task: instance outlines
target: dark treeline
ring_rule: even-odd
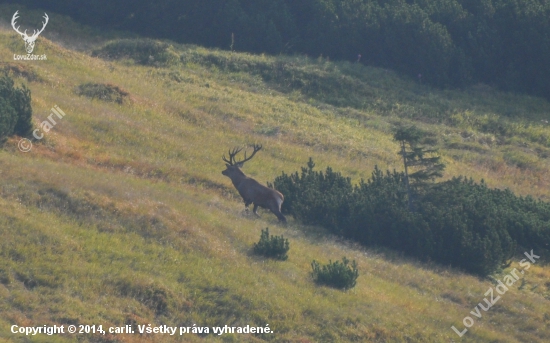
[[[362,63],[393,69],[415,78],[422,74],[421,81],[440,86],[460,86],[481,82],[504,89],[550,97],[548,82],[550,78],[550,2],[546,0],[220,0],[124,0],[120,1],[94,0],[73,1],[69,0],[22,0],[25,4],[69,15],[82,22],[102,27],[128,30],[147,36],[226,49],[230,49],[232,33],[235,37],[233,48],[239,51],[277,53],[304,53],[314,57],[322,55],[332,59],[357,60],[360,53]]]

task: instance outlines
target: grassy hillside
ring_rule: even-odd
[[[13,53],[23,53],[23,41],[9,29],[0,31],[0,66],[31,89],[37,128],[55,104],[67,114],[25,154],[17,149],[19,137],[10,138],[0,151],[0,342],[181,342],[181,337],[157,334],[23,336],[10,333],[10,325],[29,326],[81,324],[112,326],[136,325],[205,326],[266,326],[275,332],[270,334],[184,335],[185,342],[450,342],[544,342],[550,340],[550,268],[535,263],[492,309],[488,310],[460,340],[450,327],[464,328],[462,321],[497,281],[483,280],[438,266],[417,263],[392,252],[368,250],[330,236],[318,228],[298,225],[290,218],[288,226],[280,226],[272,214],[264,211],[259,219],[245,213],[241,199],[221,171],[225,167],[220,157],[232,146],[255,142],[265,147],[243,170],[263,183],[272,180],[283,171],[294,172],[312,156],[321,170],[330,165],[356,180],[368,177],[376,163],[383,169],[400,168],[396,145],[390,138],[394,123],[414,121],[431,132],[448,165],[446,176],[467,175],[477,180],[484,178],[490,187],[508,187],[517,193],[549,200],[550,127],[546,122],[550,106],[545,100],[496,92],[483,85],[459,91],[436,91],[383,70],[302,57],[272,57],[222,52],[191,46],[160,46],[159,53],[138,63],[129,58],[108,60],[90,56],[108,38],[59,17],[66,25],[48,27],[37,43],[34,54],[47,54],[47,61],[25,62],[12,61]],[[310,261],[340,260],[342,256],[357,260],[360,275],[355,288],[345,292],[313,284]],[[250,254],[264,227],[291,240],[288,261],[269,261]],[[87,97],[85,84],[106,84],[121,97],[119,102]],[[12,7],[1,7],[2,19],[11,17]],[[518,262],[493,277],[501,280]],[[61,32],[74,27],[70,39]]]

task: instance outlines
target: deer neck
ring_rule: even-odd
[[[231,179],[233,184],[237,189],[241,183],[248,178],[239,168],[239,172],[232,176]]]

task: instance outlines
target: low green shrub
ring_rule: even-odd
[[[93,99],[97,99],[108,102],[115,102],[119,104],[123,103],[125,98],[129,96],[128,92],[117,86],[110,84],[106,84],[86,83],[79,86],[76,92],[79,95],[85,96]]]
[[[14,82],[9,76],[5,75],[0,78],[0,141],[13,134],[16,134],[22,136],[29,134],[33,127],[32,122],[31,91],[24,85],[20,88],[14,87]]]
[[[313,170],[314,164],[310,159],[307,168],[302,168],[302,173],[284,174],[275,179],[273,186],[286,196],[282,208],[283,213],[292,215],[299,221],[307,225],[319,225],[328,229],[334,234],[357,241],[366,246],[381,246],[396,250],[423,261],[431,261],[458,268],[471,273],[484,276],[496,271],[513,256],[533,249],[542,253],[550,251],[547,244],[550,240],[550,204],[527,197],[518,197],[508,190],[489,189],[483,181],[477,185],[472,179],[457,178],[434,184],[429,187],[415,191],[411,200],[414,206],[410,209],[404,173],[394,172],[383,172],[376,167],[370,179],[355,185],[347,178],[329,168],[325,172]]]
[[[352,288],[356,285],[356,281],[358,277],[358,269],[355,260],[352,261],[350,266],[350,261],[345,257],[343,257],[342,262],[338,261],[333,262],[329,259],[329,264],[325,265],[321,265],[317,262],[314,259],[312,263],[313,275],[316,283],[340,289],[348,289]]]
[[[255,254],[261,255],[266,257],[273,258],[281,260],[286,260],[288,257],[287,253],[289,250],[289,241],[282,236],[271,236],[270,238],[269,232],[267,227],[264,231],[263,229],[261,235],[259,242],[254,244],[253,250]]]
[[[13,133],[15,126],[17,115],[16,111],[8,100],[0,96],[0,141],[4,140],[8,136],[9,136]]]
[[[15,77],[21,77],[25,79],[29,82],[44,82],[45,80],[36,72],[32,66],[26,64],[10,63],[5,63],[0,66],[0,71],[5,72],[8,76]]]
[[[175,52],[170,44],[150,39],[121,39],[119,40],[111,41],[101,48],[93,51],[91,56],[107,59],[122,59],[126,58],[134,60],[137,64],[160,67],[179,63],[180,56]]]

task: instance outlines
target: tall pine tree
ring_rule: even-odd
[[[437,149],[428,148],[422,145],[427,135],[422,131],[413,125],[408,127],[397,127],[394,131],[394,139],[399,143],[400,147],[399,153],[403,158],[405,177],[405,181],[407,189],[409,210],[413,210],[412,202],[415,193],[438,177],[442,177],[445,166],[440,160]]]

